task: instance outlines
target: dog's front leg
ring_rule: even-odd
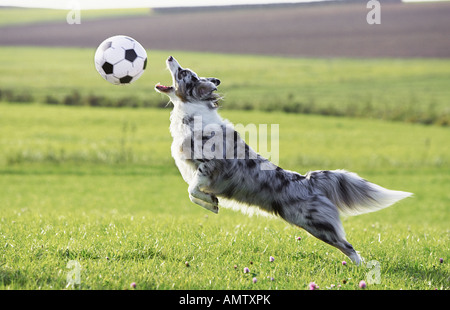
[[[208,188],[211,182],[211,173],[206,165],[202,163],[199,166],[196,172],[194,177],[191,181],[188,189],[189,197],[192,202],[197,204],[215,213],[218,213],[218,200],[216,196],[212,194],[203,191]]]

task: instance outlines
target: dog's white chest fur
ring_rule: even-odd
[[[220,117],[216,111],[202,105],[198,105],[194,103],[176,104],[170,116],[170,130],[173,140],[171,147],[171,153],[180,172],[184,180],[189,184],[194,176],[197,168],[193,161],[187,160],[186,155],[188,155],[183,148],[189,143],[194,134],[193,129],[188,122],[189,119],[191,124],[193,119],[197,122],[196,125],[202,129],[209,124],[226,124],[227,122]]]

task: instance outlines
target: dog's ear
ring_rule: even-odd
[[[215,86],[219,86],[220,84],[220,80],[216,78],[207,78],[208,81],[212,82]]]
[[[217,90],[217,89],[214,83],[210,82],[203,82],[205,83],[201,83],[197,86],[196,91],[198,95],[201,99],[208,97],[213,91]]]

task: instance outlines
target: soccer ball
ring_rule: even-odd
[[[147,54],[145,50],[139,42],[129,36],[117,35],[104,40],[97,49],[95,55],[95,65],[96,69],[105,80],[115,85],[132,83],[138,79],[143,73],[147,65]]]

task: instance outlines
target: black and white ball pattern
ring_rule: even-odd
[[[95,67],[102,77],[109,82],[116,85],[121,84],[127,84],[132,83],[138,79],[145,71],[147,64],[147,53],[141,44],[137,41],[129,36],[117,35],[104,40],[97,49],[95,55]]]

